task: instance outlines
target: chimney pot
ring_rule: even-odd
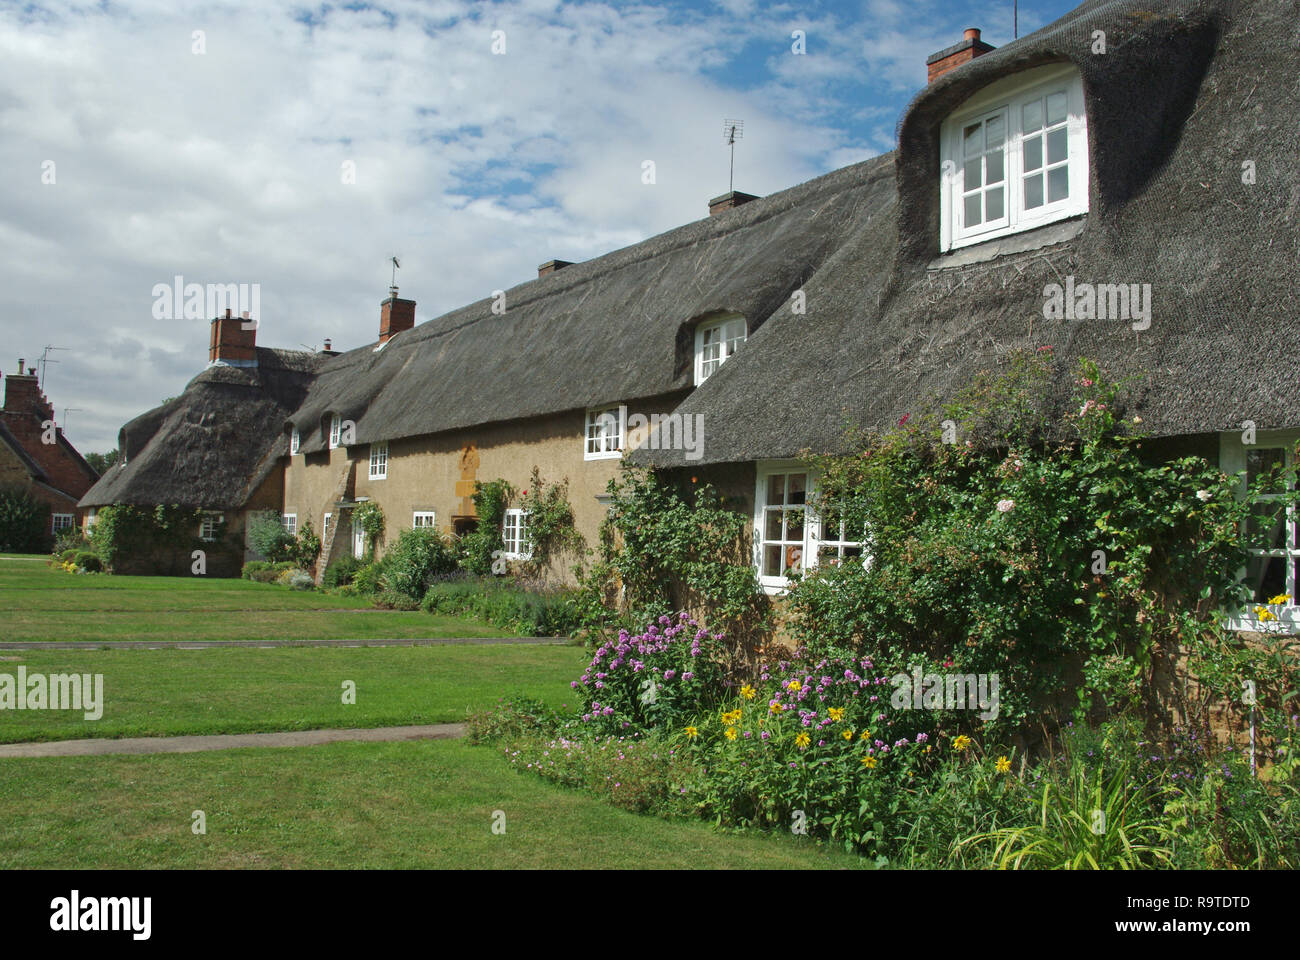
[[[714,198],[709,201],[709,216],[716,216],[726,211],[760,198],[755,195],[733,190],[725,194]]]
[[[932,83],[941,76],[966,63],[995,49],[995,48],[980,39],[980,30],[976,28],[967,28],[964,32],[964,37],[959,43],[933,54],[927,58],[928,82]]]

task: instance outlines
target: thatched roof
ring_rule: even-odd
[[[1011,350],[1052,346],[1063,396],[1077,356],[1094,357],[1115,378],[1133,377],[1131,410],[1157,436],[1237,429],[1248,418],[1261,429],[1300,425],[1300,395],[1290,380],[1300,324],[1292,315],[1300,280],[1300,94],[1300,27],[1288,6],[1265,0],[1170,2],[1087,2],[1054,24],[953,70],[919,93],[901,121],[893,164],[898,193],[864,206],[847,236],[806,285],[809,312],[803,318],[778,312],[742,350],[681,405],[680,412],[705,415],[704,458],[694,463],[743,461],[843,449],[846,423],[877,430],[894,425],[927,397],[950,398],[980,370],[995,368]],[[944,116],[994,80],[1052,61],[1072,61],[1083,75],[1091,158],[1090,210],[1079,224],[1046,228],[1035,240],[1054,244],[1016,253],[1013,242],[982,244],[939,257],[938,131]],[[1151,283],[1153,305],[1150,329],[1138,332],[1120,320],[1045,321],[1044,286],[1072,274],[1079,283]],[[666,466],[687,463],[677,451],[642,451],[632,457]],[[1091,53],[1094,30],[1106,31],[1107,53]],[[1256,182],[1242,184],[1245,160],[1255,162]]]
[[[491,297],[400,333],[376,353],[373,344],[343,354],[324,367],[303,407],[291,416],[306,453],[325,448],[331,414],[355,421],[357,444],[434,433],[488,423],[654,397],[693,385],[692,322],[714,311],[737,311],[750,319],[751,331],[784,305],[862,217],[876,166],[870,163],[848,168],[506,290],[504,315],[493,314]]]
[[[171,504],[220,510],[240,508],[289,448],[279,426],[303,400],[310,383],[325,355],[258,347],[256,368],[210,366],[192,380],[180,396],[128,422],[118,435],[124,463],[110,468],[79,503],[84,507],[123,503],[139,505]]]

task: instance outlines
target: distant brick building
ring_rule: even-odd
[[[17,485],[27,488],[33,496],[50,506],[52,534],[65,527],[81,526],[84,511],[76,504],[98,479],[98,475],[82,457],[56,424],[53,408],[41,390],[34,368],[25,368],[20,359],[17,372],[3,377],[4,400],[0,415],[0,485]]]

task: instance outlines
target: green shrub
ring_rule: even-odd
[[[478,520],[475,529],[459,538],[457,545],[461,567],[471,575],[484,576],[494,573],[494,563],[503,548],[502,527],[507,505],[515,495],[513,487],[504,480],[499,479],[487,482],[476,482],[473,499]]]
[[[323,577],[323,586],[332,589],[352,584],[356,573],[363,565],[362,561],[351,555],[346,555],[337,559],[327,567]]]
[[[497,707],[472,712],[468,715],[466,735],[468,741],[477,744],[498,742],[529,735],[550,734],[558,730],[560,723],[558,715],[543,702],[534,698],[520,696],[500,699]]]
[[[360,594],[377,594],[383,591],[384,566],[382,562],[372,562],[363,565],[358,568],[353,576],[352,583]]]
[[[289,582],[291,589],[303,591],[304,590],[312,590],[316,587],[314,578],[311,574],[304,570],[299,569],[292,572]]]
[[[255,573],[270,569],[272,565],[267,561],[250,561],[245,563],[241,569],[241,577],[244,579],[252,580]]]
[[[454,576],[441,579],[431,584],[419,606],[427,612],[481,620],[523,636],[568,636],[580,625],[572,590],[537,590],[524,588],[507,579],[489,577],[471,578]]]
[[[285,528],[283,518],[276,511],[262,511],[249,515],[246,529],[247,541],[255,552],[270,562],[291,561],[297,548],[296,538]]]
[[[411,600],[413,610],[417,608],[434,578],[452,572],[457,566],[456,555],[444,537],[435,530],[427,528],[404,530],[383,558],[384,573],[387,590]]]
[[[102,562],[99,556],[93,552],[89,551],[80,551],[75,554],[73,561],[79,568],[88,572],[102,572],[103,567]]]
[[[78,548],[74,548],[63,549],[62,551],[57,551],[58,560],[62,563],[71,562],[82,551]]]
[[[24,487],[12,485],[0,488],[0,551],[18,553],[42,553],[49,550],[52,539],[50,533],[51,518],[49,506],[37,499]]]

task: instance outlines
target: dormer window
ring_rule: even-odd
[[[625,407],[620,405],[606,408],[589,410],[586,415],[584,460],[610,459],[620,457],[625,444]]]
[[[1088,209],[1088,146],[1082,84],[1078,71],[1069,65],[1038,68],[995,83],[968,100],[944,122],[941,132],[942,169],[941,248],[946,251],[1084,214]]]
[[[292,428],[290,443],[291,451],[291,455],[295,455],[299,453],[300,447],[300,435],[297,428]]]
[[[735,353],[741,343],[745,342],[747,335],[745,319],[737,314],[700,324],[696,329],[695,370],[695,385],[701,384]]]
[[[331,418],[329,437],[329,449],[335,449],[340,445],[341,431],[341,417],[335,413]]]

